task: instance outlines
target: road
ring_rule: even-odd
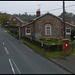
[[[28,47],[18,40],[13,37],[9,34],[4,29],[0,28],[0,74],[70,74],[70,73],[60,67],[47,59],[41,56]]]

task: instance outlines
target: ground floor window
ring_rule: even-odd
[[[32,28],[28,27],[26,29],[26,35],[30,35],[31,33],[31,29]]]
[[[46,24],[45,27],[45,34],[47,35],[51,35],[51,25],[50,24]]]
[[[66,34],[71,34],[71,27],[67,26],[66,29]]]

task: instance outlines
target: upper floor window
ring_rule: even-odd
[[[47,35],[51,35],[51,25],[50,24],[46,24],[45,27],[45,34]]]
[[[67,26],[66,29],[66,34],[71,34],[71,27]]]
[[[26,35],[30,35],[31,34],[31,30],[30,27],[27,27],[26,30]]]

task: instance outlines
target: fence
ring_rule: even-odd
[[[62,44],[58,45],[48,45],[42,42],[40,42],[31,38],[23,36],[23,40],[24,39],[32,43],[33,44],[38,46],[39,47],[43,48],[43,50],[48,51],[62,51],[63,47],[62,49],[63,45]]]

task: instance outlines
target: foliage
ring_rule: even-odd
[[[16,35],[14,34],[9,31],[8,33],[12,35],[13,36],[18,39],[18,35]]]
[[[71,32],[71,39],[75,40],[74,39],[75,33],[75,29],[74,28]]]
[[[8,26],[11,28],[18,28],[18,26],[12,25]]]
[[[0,23],[2,23],[2,25],[6,25],[9,20],[10,16],[6,13],[4,13],[0,15]]]
[[[24,21],[30,22],[37,16],[33,15],[30,15],[29,13],[29,16],[26,12],[23,14],[15,14],[11,15],[14,16],[18,17]]]
[[[59,44],[59,40],[55,40],[55,39],[50,40],[40,39],[41,40],[38,40],[42,42],[50,45],[55,44]]]

